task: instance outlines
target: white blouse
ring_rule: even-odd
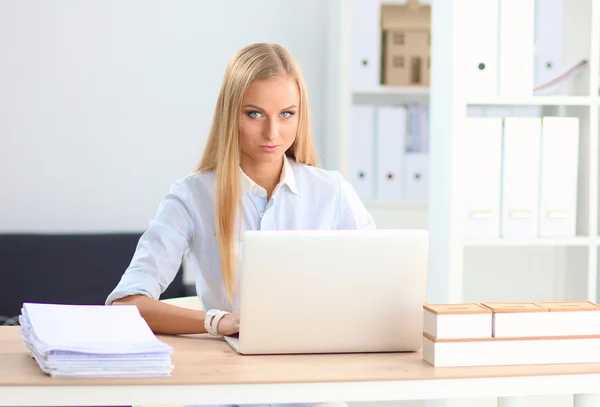
[[[197,293],[203,310],[218,309],[238,313],[237,298],[232,305],[228,302],[221,274],[219,250],[215,230],[215,172],[202,172],[191,174],[173,183],[168,193],[159,205],[155,218],[151,221],[147,230],[141,237],[131,262],[118,284],[106,300],[107,305],[118,299],[129,295],[140,294],[158,299],[175,277],[185,256],[186,260],[185,267],[190,267],[195,276]],[[297,163],[286,156],[279,184],[268,202],[266,191],[241,172],[242,203],[242,233],[247,230],[301,230],[374,229],[375,223],[353,188],[339,173]]]

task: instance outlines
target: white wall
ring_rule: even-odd
[[[286,1],[274,0],[185,1],[129,0],[79,1],[60,0],[43,1],[0,1],[0,195],[0,232],[20,232],[27,231],[60,232],[141,231],[145,229],[159,202],[172,181],[193,171],[201,155],[224,69],[231,55],[246,44],[260,41],[277,42],[285,46],[296,56],[305,72],[312,104],[313,128],[318,146],[323,145],[325,122],[325,37],[328,9],[323,0]]]

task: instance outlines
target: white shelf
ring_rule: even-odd
[[[370,207],[386,207],[395,209],[406,210],[427,210],[427,203],[425,202],[401,201],[403,200],[393,201],[364,200],[365,206]]]
[[[358,104],[394,105],[395,104],[427,104],[429,100],[429,87],[404,87],[382,86],[377,86],[377,87],[361,89],[356,89],[352,91],[352,102]]]
[[[474,106],[585,106],[596,105],[600,103],[600,98],[591,96],[573,96],[535,95],[530,97],[514,98],[505,98],[501,97],[492,99],[468,100],[465,105]],[[431,90],[427,87],[403,87],[379,86],[379,87],[360,89],[356,89],[352,92],[355,97],[366,97],[381,96],[390,97],[392,96],[405,99],[425,100],[429,98]]]
[[[386,95],[409,96],[414,96],[429,97],[429,87],[405,87],[383,86],[378,87],[362,89],[356,89],[352,92],[356,95]]]
[[[480,238],[474,237],[472,238],[465,238],[463,243],[465,247],[537,247],[560,246],[569,246],[584,247],[592,245],[593,241],[588,237],[558,238]]]
[[[379,55],[370,54],[366,42],[372,42],[373,49],[381,47],[379,36],[366,34],[358,37],[352,24],[361,24],[368,19],[377,20],[376,15],[357,13],[352,2],[337,0],[330,3],[331,11],[329,69],[329,120],[327,124],[327,164],[333,169],[349,175],[351,146],[352,108],[354,104],[394,105],[401,104],[426,104],[430,112],[429,137],[429,203],[367,200],[364,204],[384,220],[395,225],[414,218],[419,213],[418,221],[427,226],[430,234],[430,245],[428,297],[430,301],[459,302],[478,288],[492,292],[496,298],[513,296],[510,279],[499,260],[523,266],[529,273],[513,273],[528,283],[542,286],[533,294],[559,298],[576,285],[576,295],[594,301],[598,299],[598,256],[600,251],[599,214],[599,170],[598,165],[600,118],[600,30],[600,0],[571,1],[563,0],[562,26],[557,29],[563,36],[560,46],[564,62],[586,60],[588,65],[559,92],[567,95],[556,94],[507,97],[469,97],[467,91],[472,78],[462,74],[465,59],[471,60],[470,50],[459,43],[463,26],[475,22],[464,12],[467,1],[433,1],[432,12],[431,72],[430,87],[403,87],[379,85],[354,85],[352,72],[358,64],[353,41],[358,41],[360,50],[369,60],[378,61]],[[581,118],[577,221],[577,236],[570,238],[487,238],[465,237],[463,228],[464,202],[463,159],[465,153],[463,131],[471,107],[481,107],[489,116],[500,115],[505,110],[518,117],[530,107],[548,107],[548,113]],[[523,252],[509,259],[490,254],[485,250],[473,250],[480,253],[465,260],[465,249],[478,248],[522,248]],[[554,288],[537,278],[548,278],[540,270],[554,274]],[[490,275],[491,281],[505,281],[498,285],[482,279],[481,269]],[[528,251],[545,254],[543,260],[530,255]],[[397,213],[402,213],[402,222],[398,221]],[[385,222],[378,222],[378,226],[386,228]],[[569,251],[563,248],[582,248]]]
[[[488,281],[502,281],[501,275],[496,274],[501,268],[494,264],[492,258],[510,265],[512,260],[487,255],[464,257],[464,248],[524,248],[524,254],[517,256],[529,274],[513,273],[531,285],[543,286],[544,282],[537,280],[543,273],[535,267],[551,268],[556,289],[547,287],[540,288],[545,298],[561,298],[569,287],[577,286],[576,293],[579,299],[597,300],[597,265],[598,163],[599,99],[597,95],[599,70],[600,32],[596,26],[600,15],[600,3],[595,0],[572,2],[567,0],[561,2],[565,9],[561,15],[563,26],[557,29],[563,36],[561,57],[566,61],[587,59],[590,63],[577,77],[569,79],[560,94],[505,97],[469,97],[464,95],[471,79],[460,70],[465,60],[472,57],[469,49],[459,42],[464,24],[470,24],[464,13],[466,2],[436,2],[432,9],[432,51],[430,110],[435,121],[430,124],[432,160],[436,165],[431,167],[431,176],[429,225],[432,254],[429,274],[435,282],[433,296],[441,301],[460,302],[468,290],[471,296],[476,289],[486,290],[480,273],[493,269]],[[580,117],[580,153],[579,162],[577,230],[582,235],[570,238],[476,238],[463,236],[464,203],[463,198],[464,178],[462,158],[465,151],[462,134],[469,106],[506,108],[510,111],[519,107],[581,107],[582,109],[559,109],[557,115]],[[490,288],[499,298],[512,296],[510,284],[504,281],[504,285],[496,291]],[[582,248],[585,255],[562,252],[553,248]],[[542,260],[526,253],[543,253],[546,258]],[[539,252],[535,248],[549,248]],[[575,269],[580,275],[574,276]]]
[[[530,96],[532,97],[516,98],[497,98],[486,100],[470,100],[466,102],[467,105],[474,106],[588,106],[598,104],[598,98],[589,96]]]

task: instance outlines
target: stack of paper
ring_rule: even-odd
[[[173,368],[171,361],[172,348],[157,339],[135,306],[68,305],[25,303],[20,314],[21,335],[32,356],[44,372],[54,378],[77,377],[136,377],[169,376]]]

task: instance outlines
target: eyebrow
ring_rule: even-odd
[[[263,111],[261,110],[264,110],[255,105],[249,104],[250,105],[245,105],[244,108],[252,108]],[[281,110],[283,111],[295,108],[297,107],[296,105],[292,105],[283,109]]]

